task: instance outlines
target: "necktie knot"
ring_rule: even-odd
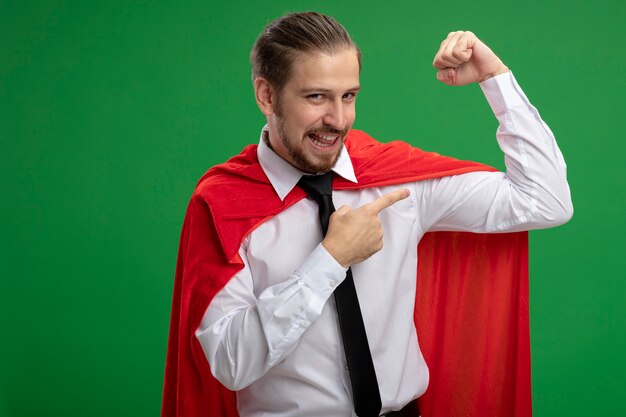
[[[303,175],[297,184],[313,199],[319,202],[322,196],[332,196],[332,170],[322,175]]]

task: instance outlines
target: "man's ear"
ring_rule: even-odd
[[[262,77],[257,77],[254,81],[254,89],[256,101],[258,106],[263,114],[267,116],[274,114],[274,109],[276,102],[275,92],[268,80]]]

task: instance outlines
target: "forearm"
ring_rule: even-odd
[[[566,167],[564,159],[552,132],[541,118],[535,107],[530,103],[512,75],[508,73],[481,83],[482,88],[500,124],[496,134],[498,142],[505,155],[506,173],[506,181],[511,185],[511,193],[517,194],[516,199],[526,203],[525,210],[529,228],[548,227],[555,226],[568,221],[573,212],[570,192],[566,177]]]
[[[245,268],[232,279],[210,304],[196,333],[215,377],[230,390],[237,390],[244,388],[261,377],[276,364],[286,357],[297,345],[302,335],[319,316],[325,303],[335,288],[345,277],[345,270],[319,245],[295,272],[279,284],[268,287],[255,297],[252,274],[243,254]]]

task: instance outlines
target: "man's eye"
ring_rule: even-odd
[[[349,101],[351,101],[355,99],[356,97],[356,93],[347,93],[343,95],[343,99]]]
[[[323,95],[321,94],[310,94],[306,97],[314,101],[320,101],[323,97]]]

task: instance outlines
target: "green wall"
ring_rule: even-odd
[[[156,416],[159,409],[177,241],[187,201],[200,174],[257,139],[263,120],[253,101],[247,55],[257,34],[268,21],[287,11],[313,9],[335,15],[350,31],[365,53],[356,126],[383,140],[401,138],[426,149],[504,167],[494,137],[496,122],[478,86],[451,88],[437,82],[431,60],[441,39],[451,30],[472,30],[488,43],[509,66],[556,135],[567,160],[576,214],[569,224],[553,230],[532,233],[531,290],[534,410],[537,417],[614,415],[624,407],[626,341],[624,223],[624,67],[623,38],[625,1],[446,1],[362,2],[160,1],[0,1],[0,139],[2,232],[0,306],[0,416]]]

